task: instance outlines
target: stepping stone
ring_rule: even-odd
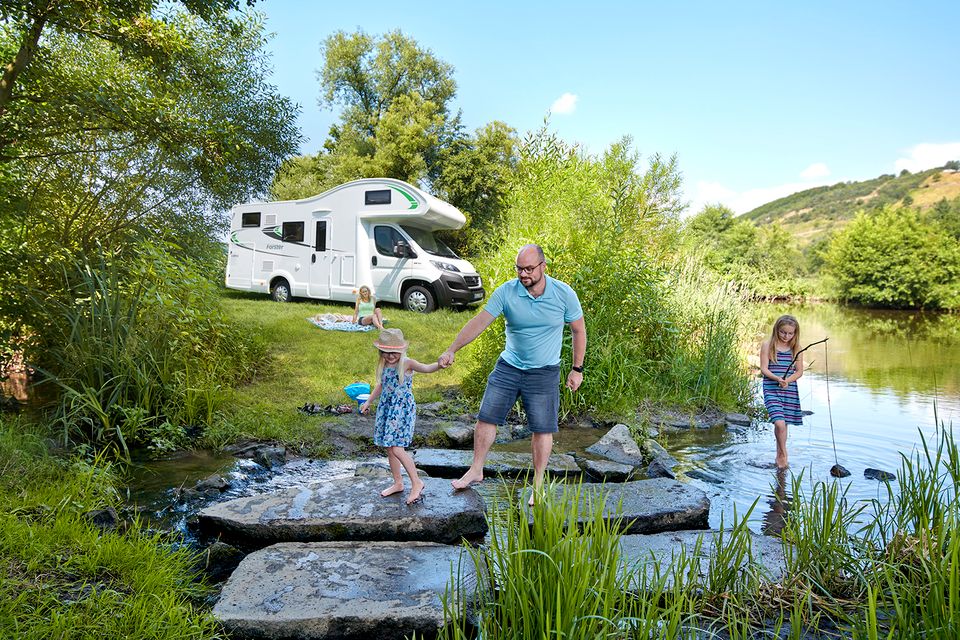
[[[601,482],[623,482],[628,480],[635,472],[635,468],[631,465],[627,465],[605,460],[583,460],[580,465],[590,478],[595,479]]]
[[[604,457],[614,462],[638,467],[644,465],[644,457],[643,452],[631,434],[629,427],[623,424],[617,424],[595,443],[585,450],[589,453]]]
[[[473,459],[473,450],[428,449],[415,450],[414,459],[417,467],[424,470],[432,476],[446,478],[460,478],[469,468]],[[489,452],[484,468],[484,477],[501,476],[507,477],[521,477],[533,473],[532,454],[527,453]],[[573,457],[565,454],[556,454],[550,456],[546,470],[546,477],[561,478],[578,475],[582,472]]]
[[[679,530],[708,528],[709,500],[705,492],[691,485],[665,478],[658,478],[615,484],[580,484],[579,504],[579,524],[593,518],[592,504],[597,500],[604,500],[603,512],[609,522],[619,517],[621,534],[645,534]],[[534,514],[527,506],[531,488],[520,489],[520,502],[528,514],[528,520],[532,525]],[[549,485],[547,489],[555,500],[562,499],[565,489],[563,485]],[[568,496],[572,496],[575,490],[566,487]]]
[[[672,556],[679,554],[681,548],[685,550],[688,556],[693,553],[698,539],[702,537],[702,544],[699,557],[700,575],[706,575],[713,550],[719,537],[720,531],[676,531],[649,535],[627,535],[620,537],[622,571],[629,569],[645,572],[648,579],[653,577],[658,565],[661,577],[670,568]],[[785,559],[782,542],[778,539],[749,532],[753,561],[759,565],[765,578],[771,582],[781,581],[786,575]],[[729,544],[730,531],[724,530],[723,544]],[[667,585],[672,586],[673,576],[667,575]]]
[[[229,578],[213,611],[232,637],[320,639],[373,638],[380,640],[399,640],[417,633],[418,637],[435,637],[444,622],[443,597],[453,577],[461,590],[455,599],[461,603],[472,597],[476,587],[475,565],[463,547],[421,542],[325,542],[321,543],[280,543],[248,555]]]
[[[405,504],[407,490],[383,499],[379,493],[390,481],[383,478],[353,477],[222,502],[203,509],[198,515],[202,529],[263,545],[285,541],[388,540],[457,543],[463,538],[481,538],[487,531],[483,499],[472,489],[454,492],[448,481],[422,477],[426,485],[423,501],[409,506]]]

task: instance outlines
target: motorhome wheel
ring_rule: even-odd
[[[289,285],[285,279],[278,279],[273,285],[271,292],[271,296],[274,301],[281,302],[288,302],[291,298]]]
[[[404,308],[411,311],[423,313],[429,313],[435,309],[435,302],[433,294],[427,288],[417,285],[409,288],[404,296]]]

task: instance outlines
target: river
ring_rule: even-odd
[[[909,454],[921,447],[921,434],[935,445],[937,428],[960,424],[960,316],[852,309],[834,305],[820,304],[799,306],[758,306],[753,313],[755,340],[750,360],[758,362],[759,342],[767,336],[776,317],[785,312],[794,315],[800,323],[802,346],[829,337],[827,344],[815,346],[804,354],[806,371],[798,383],[802,409],[809,412],[802,426],[790,426],[788,442],[790,473],[780,474],[767,466],[773,461],[775,448],[772,425],[763,423],[738,431],[722,430],[669,436],[666,447],[681,463],[681,469],[696,476],[689,480],[704,489],[711,499],[711,527],[719,526],[721,515],[729,523],[735,511],[742,516],[760,498],[749,520],[752,530],[773,533],[781,527],[783,507],[776,494],[789,498],[790,474],[803,473],[808,496],[810,481],[824,480],[842,482],[851,500],[887,499],[884,484],[863,478],[866,467],[898,472],[902,453]],[[830,478],[829,469],[837,461],[853,474],[841,481]],[[755,378],[756,392],[759,399],[760,378]]]

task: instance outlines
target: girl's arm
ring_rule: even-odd
[[[769,341],[766,340],[762,342],[760,352],[760,367],[762,375],[767,378],[777,382],[783,382],[782,378],[776,375],[769,370],[769,350],[770,348]]]
[[[371,393],[369,398],[362,404],[359,409],[360,413],[366,413],[374,401],[377,400],[382,390],[382,385],[379,381]]]
[[[407,358],[407,371],[415,371],[421,373],[432,373],[438,371],[440,367],[437,361],[427,364],[421,363],[413,359]]]
[[[803,361],[803,357],[802,353],[798,355],[795,365],[794,363],[795,371],[784,380],[788,383],[790,383],[795,381],[802,377],[804,370]]]

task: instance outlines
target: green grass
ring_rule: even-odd
[[[208,589],[194,578],[192,553],[174,549],[158,535],[146,533],[135,523],[124,532],[101,532],[82,516],[87,510],[118,505],[117,478],[111,466],[101,460],[92,462],[57,458],[48,454],[42,432],[29,425],[0,419],[0,500],[4,506],[0,515],[0,637],[30,639],[112,638],[207,639],[223,637],[215,620],[201,606]]]
[[[246,438],[278,440],[315,454],[322,454],[324,444],[322,418],[300,414],[296,408],[306,403],[329,405],[351,402],[342,389],[351,382],[362,381],[373,385],[378,352],[372,347],[377,331],[363,332],[324,331],[308,322],[306,318],[321,313],[352,314],[352,305],[298,300],[290,303],[277,303],[262,295],[224,292],[222,302],[226,315],[249,331],[261,335],[267,342],[268,358],[251,382],[228,392],[223,420],[207,432],[206,443],[216,446]],[[478,311],[474,308],[462,312],[444,309],[425,315],[404,311],[399,306],[383,305],[388,327],[401,329],[409,343],[408,356],[423,362],[433,362],[448,346],[462,326]],[[454,367],[431,374],[417,374],[414,385],[415,397],[420,404],[440,400],[447,391],[459,391],[460,383],[472,365],[470,346],[458,353]]]

